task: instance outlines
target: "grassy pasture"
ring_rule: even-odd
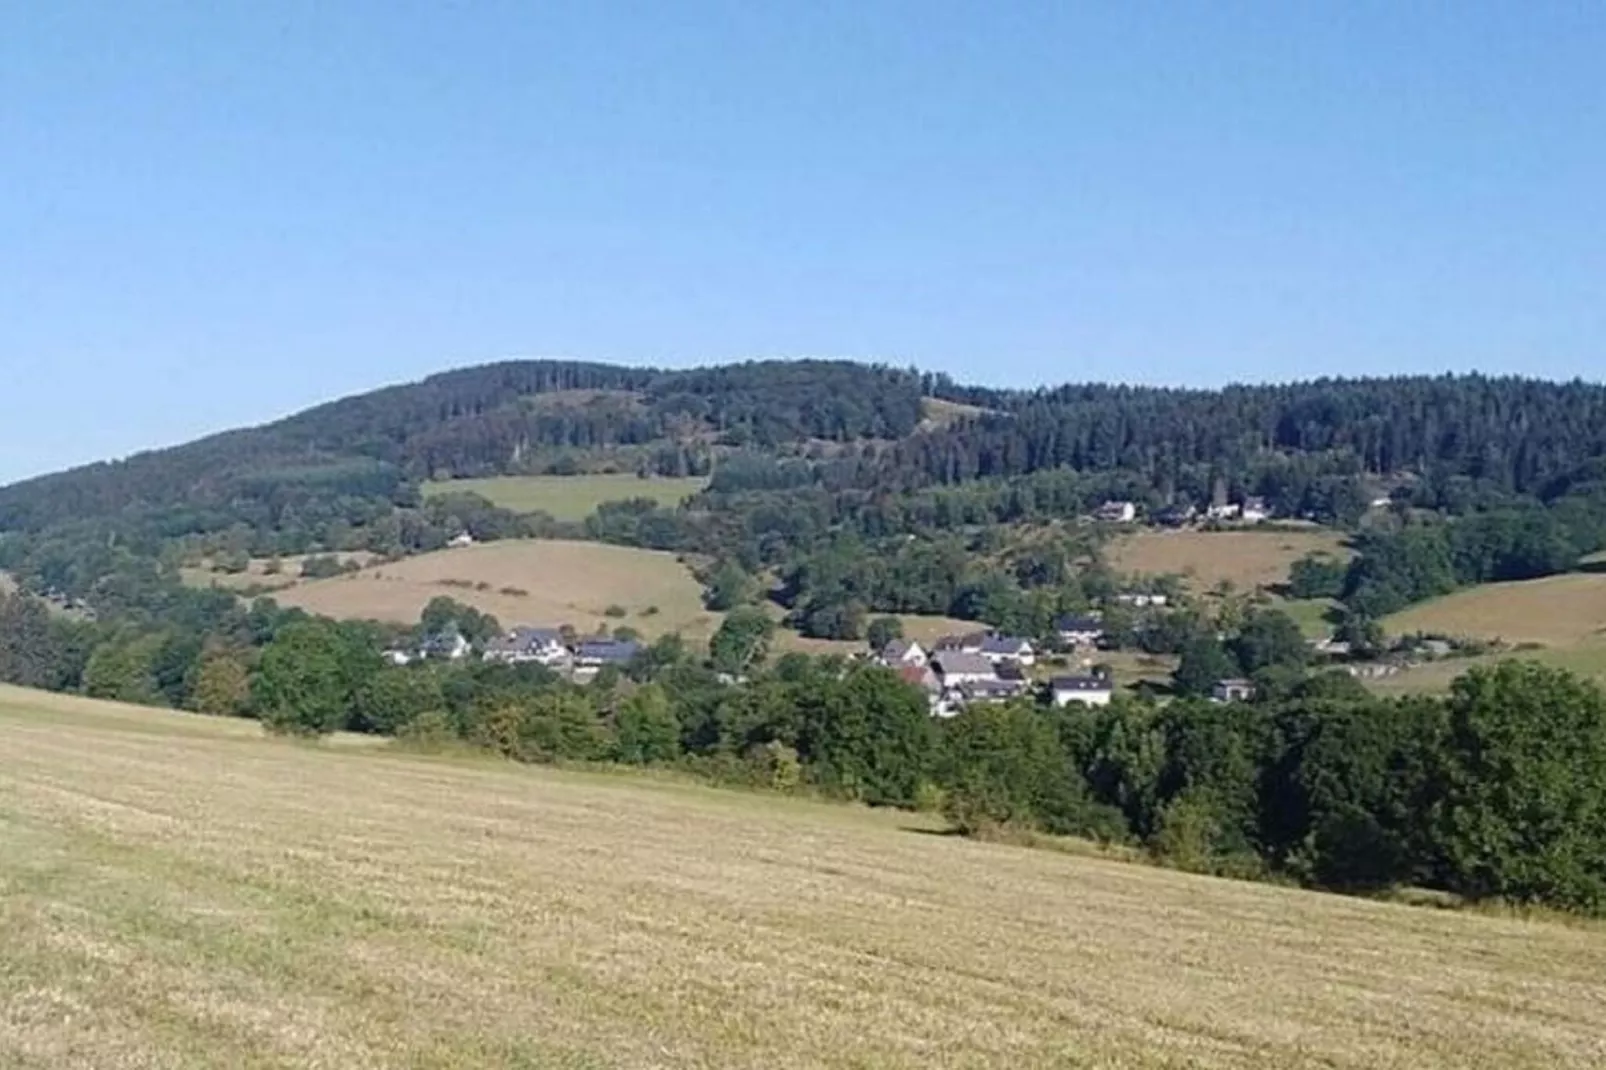
[[[1520,582],[1479,585],[1407,609],[1384,620],[1385,631],[1395,635],[1422,632],[1498,640],[1514,646],[1522,643],[1533,647],[1476,659],[1455,659],[1426,664],[1371,683],[1374,690],[1387,694],[1446,690],[1453,679],[1471,667],[1511,657],[1529,658],[1606,682],[1606,573],[1579,572]]]
[[[1108,860],[917,834],[929,823],[908,815],[716,791],[642,776],[568,772],[263,740],[253,725],[0,690],[0,1065],[23,1067],[933,1067],[1456,1068],[1527,1070],[1597,1067],[1606,1059],[1606,930],[1408,907],[1195,877]]]
[[[1537,643],[1566,648],[1606,637],[1606,574],[1577,572],[1526,581],[1480,585],[1409,608],[1384,620],[1386,630],[1393,635],[1421,631],[1506,640],[1511,643]]]
[[[592,475],[500,477],[441,481],[425,483],[421,491],[426,498],[454,492],[475,493],[499,506],[518,512],[544,511],[560,521],[579,521],[591,514],[601,503],[637,498],[649,498],[665,506],[674,506],[702,490],[709,481],[704,477],[642,479],[633,474],[596,474]]]
[[[1239,590],[1262,589],[1286,582],[1291,563],[1309,553],[1325,553],[1344,560],[1351,556],[1339,533],[1313,528],[1308,531],[1229,530],[1225,531],[1183,530],[1144,530],[1119,537],[1108,550],[1110,564],[1121,572],[1154,575],[1173,573],[1187,576],[1194,590],[1203,593],[1223,581],[1231,581]]]
[[[338,618],[415,623],[426,603],[443,594],[495,615],[504,624],[573,625],[582,631],[628,624],[649,637],[678,630],[689,638],[706,638],[718,625],[720,617],[703,609],[700,586],[685,566],[668,553],[587,542],[552,540],[516,540],[441,551],[374,566],[349,575],[297,584],[274,595],[283,604]],[[623,607],[625,617],[606,617],[609,606]]]

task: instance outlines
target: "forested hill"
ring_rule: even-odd
[[[518,361],[466,368],[332,402],[261,427],[223,433],[174,448],[139,454],[122,461],[95,464],[0,488],[0,530],[35,530],[60,523],[178,508],[204,528],[217,510],[275,511],[331,496],[406,498],[408,484],[434,477],[502,474],[532,470],[532,453],[660,444],[704,452],[720,444],[773,449],[810,440],[897,439],[911,434],[921,419],[922,379],[910,372],[843,362],[772,362],[672,371],[553,361]]]
[[[315,532],[327,522],[361,526],[393,507],[415,505],[422,479],[551,471],[599,463],[676,475],[723,469],[716,493],[811,488],[823,493],[907,494],[980,480],[995,484],[1070,473],[1085,477],[1078,494],[1119,492],[1155,505],[1181,500],[1200,504],[1225,482],[1230,492],[1266,494],[1283,510],[1340,519],[1353,508],[1366,480],[1412,480],[1415,504],[1455,512],[1514,497],[1546,501],[1602,480],[1606,467],[1606,387],[1478,376],[1343,380],[1202,390],[1086,385],[1013,392],[959,384],[943,376],[844,362],[765,362],[677,371],[568,362],[519,361],[463,369],[329,403],[262,427],[224,433],[182,446],[51,475],[0,489],[0,531],[36,531],[68,524],[111,521],[161,538],[233,527]],[[925,399],[951,400],[944,420],[922,420]]]

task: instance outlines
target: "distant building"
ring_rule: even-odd
[[[1056,632],[1061,643],[1068,647],[1083,647],[1096,645],[1105,635],[1103,623],[1097,616],[1087,615],[1077,616],[1073,615],[1059,618],[1055,623]]]
[[[1192,504],[1179,504],[1165,507],[1155,517],[1156,521],[1163,526],[1172,527],[1182,527],[1191,523],[1197,518],[1198,512]]]
[[[608,665],[624,666],[634,659],[640,649],[639,644],[631,640],[593,639],[579,642],[574,649],[574,659],[577,668],[598,668]]]
[[[1125,500],[1107,500],[1096,509],[1094,515],[1096,519],[1110,523],[1130,523],[1135,520],[1137,511],[1135,503]]]
[[[455,630],[428,636],[420,646],[420,656],[427,658],[439,658],[455,661],[468,657],[472,647],[468,640]]]
[[[988,633],[979,631],[962,635],[951,635],[940,638],[934,646],[933,657],[955,653],[980,653],[984,644],[988,638]]]
[[[1211,696],[1214,701],[1223,703],[1234,702],[1249,702],[1255,697],[1255,686],[1252,681],[1240,678],[1232,678],[1218,681],[1213,687]]]
[[[957,688],[963,684],[984,680],[997,680],[997,673],[993,663],[979,654],[963,651],[942,652],[933,659],[932,668],[940,679],[945,690]]]
[[[465,531],[455,536],[447,542],[448,548],[459,548],[468,547],[474,545],[475,541],[472,535]]]
[[[484,660],[510,664],[533,663],[554,667],[568,662],[571,656],[559,629],[520,626],[488,642],[483,655]]]
[[[896,639],[886,644],[877,655],[877,659],[882,664],[896,669],[905,666],[925,666],[929,660],[929,656],[919,643],[912,640]]]
[[[1035,662],[1035,651],[1031,642],[1023,638],[993,634],[986,637],[977,651],[996,665],[1007,663],[1029,666]]]
[[[1259,523],[1271,518],[1272,514],[1271,509],[1263,497],[1247,497],[1242,504],[1240,512],[1241,519],[1247,523]]]
[[[1074,703],[1090,706],[1109,705],[1113,696],[1113,685],[1107,677],[1087,675],[1053,677],[1050,683],[1050,693],[1054,707],[1064,707]]]
[[[1241,515],[1242,509],[1241,505],[1236,503],[1211,504],[1206,511],[1206,519],[1211,520],[1222,521],[1238,519]]]
[[[1165,607],[1168,603],[1168,596],[1161,593],[1131,592],[1122,592],[1115,595],[1115,601],[1119,604],[1138,608]]]

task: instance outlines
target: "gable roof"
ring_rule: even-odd
[[[912,640],[899,638],[890,641],[881,648],[881,656],[888,660],[899,660],[906,656],[911,651],[919,648],[919,644]]]
[[[1055,626],[1057,630],[1063,632],[1103,632],[1103,622],[1099,617],[1088,615],[1067,615],[1056,619]]]
[[[897,670],[897,674],[905,683],[928,690],[935,682],[935,674],[925,665],[904,665]]]
[[[978,654],[960,651],[944,652],[934,662],[939,673],[945,676],[959,674],[963,675],[990,676],[995,675],[995,669],[990,661]]]
[[[1079,675],[1077,676],[1056,676],[1051,681],[1051,689],[1057,692],[1100,692],[1109,691],[1113,689],[1110,681],[1106,678],[1094,676]]]
[[[984,654],[1009,655],[1020,653],[1023,649],[1028,651],[1032,648],[1030,642],[1020,637],[997,635],[988,635],[982,642],[980,652]]]
[[[627,662],[634,658],[640,647],[635,641],[605,639],[583,641],[577,645],[575,652],[577,659],[611,663],[620,663]]]
[[[957,635],[946,635],[938,639],[934,645],[934,649],[939,651],[956,650],[964,648],[978,648],[986,639],[988,634],[984,631],[976,631]]]

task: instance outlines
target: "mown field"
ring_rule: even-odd
[[[1418,632],[1499,640],[1508,647],[1503,653],[1475,659],[1453,659],[1427,664],[1375,682],[1370,686],[1383,693],[1445,690],[1453,679],[1471,667],[1511,657],[1529,658],[1606,682],[1606,573],[1579,572],[1520,582],[1481,585],[1415,606],[1387,618],[1383,623],[1391,636]]]
[[[646,497],[666,506],[673,506],[702,490],[709,482],[705,477],[644,479],[629,473],[564,476],[497,477],[425,483],[421,491],[426,498],[452,492],[465,492],[480,495],[496,505],[518,512],[544,511],[559,520],[579,521],[591,514],[601,503]]]
[[[703,609],[700,584],[672,554],[589,542],[519,539],[446,550],[373,566],[348,575],[298,584],[274,594],[279,603],[342,619],[370,619],[412,624],[432,598],[445,595],[495,615],[503,625],[572,625],[583,632],[629,625],[648,637],[679,630],[689,638],[706,638],[718,625],[720,617]],[[610,606],[623,610],[623,616],[608,616]]]
[[[1313,528],[1308,531],[1262,531],[1144,530],[1120,537],[1110,546],[1107,556],[1112,566],[1122,572],[1150,575],[1179,574],[1189,578],[1191,588],[1203,594],[1225,580],[1240,590],[1264,589],[1286,582],[1291,563],[1309,553],[1327,554],[1345,561],[1351,556],[1340,533]]]
[[[1100,859],[938,837],[916,816],[717,791],[638,775],[580,773],[263,740],[252,725],[5,690],[0,705],[0,1064],[9,1067],[947,1067],[1586,1068],[1606,1063],[1606,930],[1398,906],[1197,877]]]

